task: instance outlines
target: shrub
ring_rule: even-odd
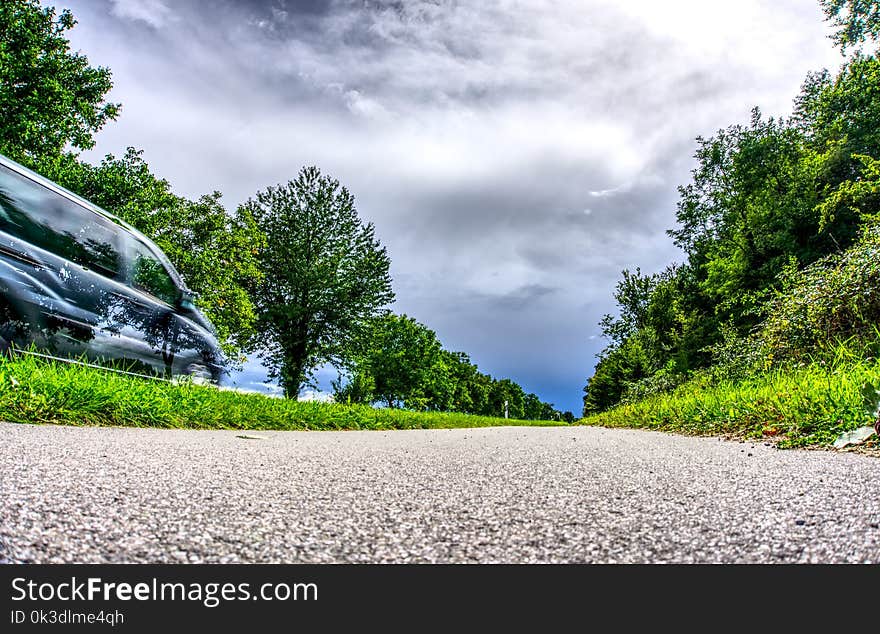
[[[880,319],[880,223],[873,221],[866,224],[857,243],[845,251],[828,256],[799,271],[789,266],[782,276],[783,288],[766,306],[766,319],[755,335],[762,354],[765,368],[786,360],[807,358],[832,343],[853,338],[863,339],[871,336]]]

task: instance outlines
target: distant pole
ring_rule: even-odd
[[[504,403],[504,416],[506,420],[509,416],[508,407],[508,400],[505,400]]]

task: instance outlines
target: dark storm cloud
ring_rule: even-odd
[[[512,378],[564,408],[577,410],[581,389],[601,346],[596,321],[613,307],[610,294],[623,267],[655,271],[679,256],[664,233],[674,222],[676,186],[687,181],[695,137],[746,119],[753,104],[772,114],[785,114],[806,71],[838,62],[825,38],[818,5],[808,0],[744,0],[734,3],[573,0],[293,1],[79,0],[69,2],[80,21],[72,40],[95,62],[114,70],[114,99],[123,102],[123,117],[100,134],[94,157],[132,145],[144,148],[152,167],[188,196],[220,188],[233,206],[263,187],[293,178],[302,165],[316,164],[348,186],[391,254],[397,309],[425,322],[451,348],[467,351],[486,372]]]

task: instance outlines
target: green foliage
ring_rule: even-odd
[[[827,226],[833,223],[840,214],[846,214],[860,216],[864,221],[876,220],[879,216],[878,212],[880,200],[880,162],[864,155],[853,155],[863,166],[861,177],[856,180],[847,180],[836,187],[816,208],[821,217],[820,229],[825,230]]]
[[[634,337],[627,340],[617,347],[611,347],[602,352],[594,373],[584,389],[584,415],[603,411],[617,404],[631,385],[650,375],[652,371],[652,365],[639,339]]]
[[[767,317],[754,336],[766,365],[786,360],[804,358],[831,342],[869,336],[880,321],[880,223],[875,222],[865,227],[862,237],[856,245],[840,253],[831,255],[802,270],[790,268],[783,277],[785,287],[766,306]]]
[[[0,5],[0,113],[0,152],[16,158],[57,155],[67,146],[82,149],[93,147],[92,135],[118,116],[119,105],[105,102],[104,97],[112,86],[110,71],[104,68],[92,68],[84,55],[71,52],[65,33],[74,27],[76,21],[67,9],[56,15],[55,9],[41,6],[39,0],[4,0]]]
[[[871,271],[863,270],[872,254],[859,233],[880,214],[880,152],[880,61],[856,54],[833,79],[826,71],[809,75],[796,102],[792,120],[765,119],[756,107],[749,124],[730,126],[708,139],[699,138],[691,182],[680,188],[676,227],[668,232],[686,256],[686,263],[650,277],[626,272],[616,291],[619,317],[606,316],[600,324],[609,341],[585,390],[585,413],[596,412],[680,385],[694,372],[715,365],[718,373],[741,377],[762,364],[757,357],[786,358],[794,353],[809,354],[822,336],[861,335],[872,311]],[[795,289],[790,283],[801,269],[808,271]],[[858,240],[861,246],[853,252],[845,251]],[[852,292],[864,292],[856,298],[845,296]],[[860,284],[857,276],[868,275]]]
[[[862,391],[864,410],[868,416],[878,422],[880,422],[880,382],[869,382],[862,385]]]
[[[614,295],[620,313],[616,319],[611,315],[605,315],[600,323],[603,335],[614,345],[620,345],[635,333],[645,327],[650,300],[659,280],[659,276],[643,275],[638,267],[634,273],[628,270],[622,271],[622,280],[617,284]]]
[[[387,312],[370,320],[360,339],[350,362],[347,380],[334,383],[334,395],[338,403],[381,403],[390,408],[402,407],[413,410],[456,412],[492,416],[504,415],[506,401],[509,418],[532,420],[556,420],[562,416],[551,404],[542,402],[536,394],[525,394],[521,386],[508,379],[495,380],[479,371],[466,354],[444,350],[434,332],[410,317]]]
[[[258,251],[258,261],[265,276],[252,293],[257,310],[258,323],[269,349],[264,358],[274,377],[279,377],[288,397],[295,397],[317,367],[328,362],[340,365],[353,358],[353,348],[367,320],[393,300],[389,271],[390,259],[376,238],[373,224],[362,223],[356,212],[353,196],[335,180],[322,175],[316,167],[302,169],[296,180],[260,192],[241,207],[240,215],[252,217],[265,238]]]
[[[661,393],[633,403],[625,404],[582,420],[582,424],[615,427],[641,427],[678,433],[724,435],[777,442],[782,447],[829,445],[843,432],[873,423],[874,419],[865,405],[864,385],[880,385],[880,364],[875,354],[851,344],[838,346],[827,356],[808,364],[782,366],[741,380],[721,380],[709,373],[699,375],[671,392]],[[873,351],[880,344],[879,340],[868,347]]]
[[[241,393],[187,383],[177,385],[162,381],[137,378],[77,365],[47,362],[26,356],[11,358],[0,355],[0,420],[20,423],[209,429],[273,430],[415,429],[481,427],[508,425],[553,425],[553,422],[514,421],[452,413],[429,413],[404,410],[307,402]]]
[[[876,41],[880,35],[880,4],[875,0],[820,0],[821,6],[827,17],[838,29],[833,39],[843,52],[869,39]]]
[[[29,166],[52,180],[101,207],[117,215],[148,235],[157,229],[157,224],[150,217],[154,210],[175,207],[182,199],[174,194],[168,181],[153,174],[143,157],[143,152],[130,146],[121,158],[108,153],[97,167],[81,161],[69,153],[40,158]]]
[[[389,312],[372,319],[367,327],[363,349],[357,356],[355,363],[358,377],[353,380],[356,387],[352,392],[360,392],[369,384],[372,388],[365,401],[381,400],[390,408],[401,406],[413,409],[422,409],[426,407],[429,393],[438,390],[432,383],[441,365],[441,347],[434,332],[405,315],[398,316]]]
[[[817,155],[808,151],[803,135],[793,126],[773,119],[764,120],[756,108],[749,126],[732,126],[708,140],[699,139],[700,147],[695,155],[700,165],[693,171],[693,183],[681,188],[681,199],[677,216],[680,227],[669,232],[676,244],[685,251],[697,272],[701,291],[715,304],[716,314],[724,321],[732,320],[742,333],[755,324],[753,308],[763,300],[762,292],[775,285],[776,277],[791,257],[806,265],[848,243],[855,237],[856,218],[842,213],[822,233],[816,207],[824,184],[819,179],[831,155]]]
[[[468,355],[464,353],[441,350],[441,364],[444,372],[437,374],[443,378],[446,385],[442,392],[443,400],[438,399],[434,408],[444,411],[479,413],[488,411],[488,397],[492,379],[488,376],[480,373],[476,365],[472,364]]]
[[[503,379],[492,382],[488,396],[487,410],[501,414],[505,411],[505,402],[508,416],[515,419],[521,419],[525,417],[525,394],[522,388],[517,384],[509,379]]]
[[[875,57],[858,55],[843,66],[838,74],[833,79],[826,73],[808,76],[801,96],[797,101],[793,124],[803,131],[811,149],[821,153],[837,146],[836,160],[830,161],[824,177],[832,185],[856,176],[861,168],[859,162],[852,158],[853,153],[880,157],[880,132],[876,124],[880,115],[880,61]]]

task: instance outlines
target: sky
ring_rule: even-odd
[[[816,0],[626,0],[249,0],[69,0],[50,4],[71,9],[80,22],[70,35],[73,48],[114,73],[110,99],[123,104],[121,116],[96,136],[97,147],[83,155],[92,162],[131,145],[141,149],[153,172],[169,180],[176,192],[192,198],[219,189],[230,209],[269,186],[294,179],[302,166],[315,165],[351,190],[361,218],[372,223],[390,254],[396,312],[408,314],[435,331],[447,349],[467,352],[483,372],[512,379],[560,409],[580,413],[584,386],[604,345],[597,322],[614,308],[612,293],[624,267],[653,273],[681,257],[664,231],[674,225],[678,186],[688,183],[697,138],[747,120],[754,105],[770,116],[787,116],[807,72],[841,65]],[[266,382],[257,359],[240,380],[248,386]],[[320,373],[321,387],[328,387],[328,373]]]

